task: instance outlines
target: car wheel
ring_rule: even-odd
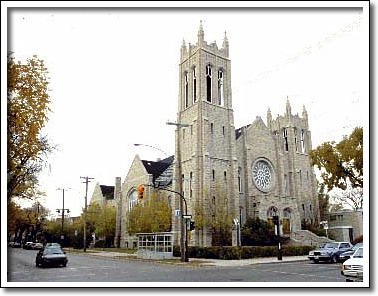
[[[64,267],[66,267],[67,263],[68,262],[66,262],[61,265]]]
[[[313,260],[315,264],[319,263],[319,260],[317,259],[315,259]]]
[[[36,260],[36,267],[39,267],[39,264]]]
[[[337,256],[335,255],[333,255],[331,259],[332,264],[333,263],[337,263]]]

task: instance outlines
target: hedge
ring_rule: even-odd
[[[188,246],[188,254],[189,258],[221,259],[228,260],[248,259],[260,257],[271,257],[278,256],[278,246],[251,246],[233,247],[229,246],[219,247],[200,247]],[[282,246],[282,256],[295,256],[308,255],[310,250],[314,249],[314,247],[308,246]],[[180,246],[174,246],[173,251],[173,255],[177,257],[181,257]]]

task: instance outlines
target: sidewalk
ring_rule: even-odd
[[[196,262],[196,265],[205,266],[230,267],[242,266],[246,266],[256,264],[278,263],[308,261],[309,261],[307,254],[303,256],[284,256],[281,261],[276,257],[268,257],[248,259],[232,260],[211,259],[197,258],[189,258],[189,263],[180,262],[175,263],[181,265],[188,265],[192,262]],[[102,257],[118,259],[125,259],[129,258],[135,260],[143,260],[136,258],[136,254],[130,254],[118,252],[96,251],[95,252],[91,251],[91,252],[86,253],[86,255],[96,257]],[[162,259],[160,260],[152,260],[150,261],[162,262],[166,261]],[[175,259],[179,259],[177,256]]]

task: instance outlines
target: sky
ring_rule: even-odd
[[[174,127],[167,125],[166,121],[177,121],[180,47],[183,42],[196,44],[200,20],[203,24],[206,42],[215,42],[221,47],[225,31],[229,42],[232,76],[232,96],[235,128],[252,123],[258,115],[266,122],[267,109],[271,110],[273,118],[284,114],[287,98],[291,105],[292,113],[302,115],[303,105],[308,113],[313,149],[325,141],[340,141],[344,135],[349,135],[356,126],[363,126],[367,135],[369,127],[369,56],[368,15],[360,9],[313,9],[239,7],[233,2],[231,9],[209,8],[176,9],[168,8],[133,9],[129,7],[117,8],[15,8],[8,11],[8,49],[14,52],[15,59],[23,62],[35,55],[44,60],[50,76],[51,112],[43,132],[58,148],[48,159],[48,165],[41,175],[40,188],[47,193],[42,202],[53,212],[62,207],[63,193],[57,188],[65,189],[65,208],[71,209],[71,216],[79,216],[84,205],[85,187],[83,176],[94,178],[89,184],[88,203],[97,182],[102,185],[114,185],[115,177],[121,177],[123,182],[136,154],[143,159],[155,160],[174,153]],[[362,2],[336,2],[337,6],[363,6]],[[142,146],[134,147],[135,142],[155,147]],[[246,1],[242,6],[256,5]],[[323,1],[319,6],[331,5]]]

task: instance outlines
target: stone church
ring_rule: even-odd
[[[291,106],[288,99],[283,115],[274,119],[268,107],[266,123],[258,116],[251,124],[238,128],[234,127],[234,116],[232,106],[231,79],[231,61],[229,57],[229,44],[226,34],[220,49],[215,42],[208,44],[205,40],[205,35],[201,22],[196,44],[187,44],[183,41],[179,66],[179,94],[175,144],[175,156],[156,161],[141,160],[137,154],[123,182],[120,177],[116,177],[114,189],[114,197],[117,207],[116,245],[123,247],[136,247],[135,237],[128,235],[126,229],[128,212],[138,203],[137,188],[139,184],[152,184],[156,187],[183,193],[187,206],[188,214],[192,215],[192,221],[196,222],[196,212],[199,206],[205,215],[212,216],[215,204],[219,202],[220,195],[224,196],[225,206],[230,216],[243,223],[250,217],[257,217],[269,221],[274,216],[279,215],[282,232],[288,234],[301,228],[301,221],[319,221],[319,209],[315,174],[311,166],[308,153],[311,149],[311,134],[309,129],[307,112],[303,106],[302,116],[292,114]],[[172,227],[175,243],[180,241],[181,220],[176,210],[180,208],[180,195],[168,191],[166,198],[172,209]],[[188,245],[199,246],[212,246],[212,230],[208,226],[191,232]],[[147,198],[153,188],[146,187]]]

